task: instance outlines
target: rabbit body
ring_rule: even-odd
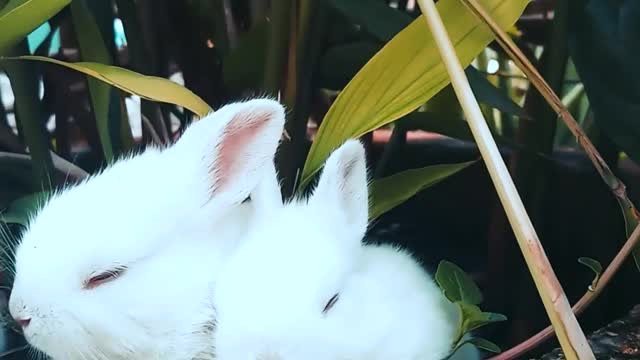
[[[357,141],[348,141],[329,157],[314,193],[310,198],[270,207],[268,212],[257,216],[248,234],[223,268],[215,290],[214,302],[218,317],[218,324],[214,338],[217,359],[222,360],[358,360],[395,359],[418,360],[439,360],[449,355],[457,324],[454,310],[431,278],[412,256],[402,249],[387,245],[365,244],[361,241],[368,225],[368,197],[364,150]]]

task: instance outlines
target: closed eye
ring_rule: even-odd
[[[117,267],[94,275],[87,279],[84,284],[84,289],[92,289],[110,281],[114,280],[123,274],[127,268],[123,266]]]
[[[322,312],[324,314],[326,314],[337,302],[339,298],[339,293],[336,293],[327,303],[324,308]]]

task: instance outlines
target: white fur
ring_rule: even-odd
[[[387,360],[391,359],[414,360],[440,360],[449,353],[457,325],[452,308],[432,279],[408,253],[396,247],[361,243],[367,227],[368,203],[366,166],[363,146],[352,139],[334,152],[327,161],[315,192],[308,201],[300,200],[285,205],[271,207],[269,212],[258,216],[254,225],[222,271],[215,290],[214,301],[218,316],[218,326],[214,340],[218,360]],[[336,292],[340,297],[331,310],[323,315],[323,308]]]
[[[269,100],[253,100],[226,106],[190,126],[176,144],[165,149],[150,149],[141,154],[120,160],[101,173],[74,187],[56,194],[32,220],[17,249],[16,258],[16,275],[9,306],[13,317],[33,319],[25,329],[25,337],[32,346],[56,359],[66,360],[85,359],[212,359],[210,338],[216,317],[210,296],[220,265],[245,231],[253,203],[240,204],[255,187],[274,156],[284,125],[284,109],[277,102]],[[129,266],[122,276],[92,289],[83,288],[83,282],[93,275],[119,264]]]

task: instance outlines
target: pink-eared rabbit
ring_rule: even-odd
[[[299,200],[283,205],[278,196],[256,195],[256,201],[268,201],[267,211],[257,215],[247,237],[243,239],[221,273],[214,297],[218,320],[214,342],[217,360],[433,360],[444,359],[450,352],[457,324],[456,312],[432,279],[408,253],[393,246],[364,244],[362,240],[368,225],[367,173],[363,146],[355,140],[349,140],[329,157],[313,194],[308,200]],[[455,358],[474,359],[480,358],[472,347]],[[262,191],[274,187],[272,177],[272,185],[263,187]]]
[[[30,345],[55,359],[112,359],[213,359],[211,335],[215,327],[215,313],[211,300],[211,292],[220,266],[246,229],[252,213],[252,201],[242,203],[258,185],[263,172],[270,167],[283,130],[285,113],[282,106],[273,100],[258,99],[228,105],[190,125],[176,143],[164,149],[153,148],[117,162],[99,174],[78,185],[55,194],[32,219],[16,251],[15,278],[9,305],[11,314],[21,326]]]

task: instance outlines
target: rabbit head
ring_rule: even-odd
[[[358,259],[362,250],[361,241],[368,225],[368,205],[366,166],[363,146],[355,140],[350,140],[331,154],[325,165],[317,186],[310,198],[297,200],[279,207],[270,206],[268,213],[256,216],[256,222],[223,269],[215,289],[214,301],[218,316],[218,325],[214,341],[217,358],[222,360],[313,359],[326,359],[344,341],[343,334],[327,331],[333,318],[332,314],[340,305],[341,290],[346,286],[350,276],[358,267]],[[265,198],[256,195],[256,201]]]
[[[15,278],[9,304],[10,313],[22,327],[27,341],[38,350],[56,359],[208,359],[211,349],[209,337],[216,321],[210,293],[220,265],[245,231],[253,210],[251,201],[244,202],[272,162],[284,126],[284,108],[273,100],[257,99],[228,105],[190,125],[176,143],[164,149],[154,148],[118,161],[100,173],[75,186],[56,193],[32,218],[16,250],[15,263]]]

